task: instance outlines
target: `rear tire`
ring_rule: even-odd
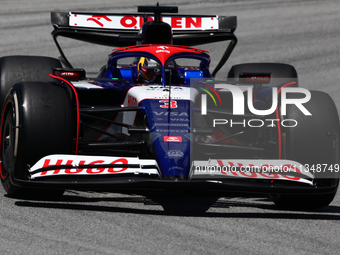
[[[333,101],[329,95],[323,92],[317,91],[311,91],[311,100],[304,105],[309,112],[313,115],[311,116],[306,116],[295,106],[291,105],[287,105],[287,115],[283,118],[297,120],[298,124],[297,127],[285,128],[282,133],[282,137],[284,140],[283,157],[287,159],[296,161],[304,165],[306,164],[310,167],[319,164],[327,164],[327,166],[338,164],[338,158],[336,144],[336,136],[340,135],[339,119],[337,110]],[[337,174],[330,172],[325,172],[317,173],[316,171],[315,176],[314,184],[318,187],[334,186],[337,188],[333,192],[325,194],[303,195],[288,195],[284,194],[272,195],[272,199],[277,206],[285,208],[306,209],[318,208],[327,206],[331,203],[335,196],[337,191],[338,179]]]
[[[47,74],[52,74],[52,68],[57,68],[62,67],[60,61],[54,58],[49,57],[35,56],[9,56],[0,58],[0,107],[2,107],[7,94],[12,86],[17,83],[21,82],[40,81],[53,81]]]
[[[28,169],[28,165],[31,166],[44,156],[54,154],[72,154],[73,128],[73,113],[71,99],[66,89],[57,85],[46,83],[32,83],[20,83],[15,85],[6,99],[2,116],[1,135],[1,183],[8,195],[14,197],[43,198],[55,198],[59,197],[63,194],[63,190],[23,188],[14,185],[13,177],[19,180],[28,180],[29,176]]]

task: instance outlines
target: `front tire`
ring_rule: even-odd
[[[73,113],[71,99],[66,89],[57,85],[46,83],[31,83],[20,83],[15,85],[6,99],[2,116],[1,135],[1,168],[0,175],[2,185],[9,196],[16,197],[30,197],[55,198],[62,195],[64,191],[62,190],[23,188],[14,185],[15,181],[12,178],[20,180],[29,180],[28,165],[31,166],[44,156],[54,154],[72,154],[73,128]]]
[[[306,164],[310,168],[319,164],[326,164],[329,166],[339,164],[337,153],[338,149],[337,139],[340,134],[339,119],[337,110],[333,101],[329,95],[323,92],[317,91],[311,91],[311,100],[304,105],[309,112],[313,115],[311,116],[306,116],[296,107],[292,105],[287,105],[287,114],[283,119],[293,119],[298,121],[297,127],[285,128],[282,133],[283,143],[283,157],[287,159],[296,161],[304,165]],[[335,187],[331,193],[319,194],[291,195],[283,194],[271,195],[273,200],[276,205],[283,208],[304,209],[310,209],[324,207],[329,205],[335,197],[339,180],[337,174],[332,172],[315,172],[314,184],[318,187],[327,187],[331,186]]]

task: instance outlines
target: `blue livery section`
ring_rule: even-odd
[[[156,159],[162,172],[163,177],[167,179],[178,176],[187,179],[189,175],[190,167],[190,149],[191,145],[190,136],[191,136],[190,129],[190,110],[192,102],[188,100],[176,100],[176,108],[165,107],[169,105],[165,102],[170,100],[165,98],[164,103],[164,108],[160,107],[159,100],[143,100],[139,105],[145,107],[147,122],[150,129],[150,143],[152,143],[156,152]]]

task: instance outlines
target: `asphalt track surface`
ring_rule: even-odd
[[[219,199],[204,215],[194,216],[166,215],[160,206],[140,196],[132,196],[117,194],[67,191],[60,201],[41,201],[18,199],[10,199],[0,188],[0,254],[201,254],[338,254],[340,249],[339,236],[340,194],[328,207],[313,211],[294,211],[280,210],[266,197],[247,197],[239,196]],[[338,0],[314,1],[273,1],[267,0],[221,1],[172,1],[172,5],[179,5],[180,13],[199,14],[238,15],[238,27],[236,31],[239,42],[226,67],[220,73],[218,77],[223,79],[231,65],[246,62],[281,62],[293,64],[299,73],[301,87],[329,92],[340,110],[340,5]],[[36,0],[24,1],[2,0],[0,11],[0,55],[42,55],[55,57],[59,56],[50,35],[52,29],[49,19],[49,11],[68,11],[72,10],[114,12],[135,12],[135,6],[143,4],[155,4],[155,1],[138,1],[134,0],[116,1],[109,0],[87,1],[41,1]],[[104,64],[110,49],[89,48],[83,43],[65,41],[66,53],[76,66],[95,72]],[[201,46],[211,52],[213,67],[224,47],[223,45]]]

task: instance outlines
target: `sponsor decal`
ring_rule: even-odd
[[[70,13],[69,24],[70,26],[85,27],[101,28],[110,29],[140,29],[144,22],[144,18],[143,15],[113,15],[88,14]],[[171,25],[173,30],[201,30],[218,29],[219,27],[218,16],[203,17],[197,16],[198,17],[176,16],[163,16],[162,21]],[[147,20],[153,20],[153,16],[149,16]]]
[[[268,75],[264,75],[266,76],[246,76],[246,78],[245,78],[247,82],[252,82],[256,83],[257,82],[269,82],[270,80],[270,76]]]
[[[188,114],[185,112],[177,113],[179,112],[158,112],[154,111],[153,113],[155,113],[155,115],[160,116],[168,116],[168,115],[173,116],[177,116],[184,117],[182,116],[188,117]]]
[[[174,127],[172,126],[181,127],[179,126],[184,127],[188,127],[189,129],[189,125],[187,124],[183,124],[169,123],[155,123],[154,127],[155,126],[165,126]]]
[[[92,15],[92,17],[88,18],[87,21],[92,21],[99,25],[100,27],[104,27],[104,24],[101,22],[99,21],[102,19],[107,21],[109,22],[113,21],[108,17],[103,15]]]
[[[95,156],[61,155],[50,155],[41,159],[29,170],[31,173],[36,172],[31,177],[32,179],[40,177],[59,175],[87,175],[110,174],[114,174],[129,173],[138,174],[142,173],[147,174],[154,174],[159,175],[157,170],[158,166],[155,160],[142,160],[132,157],[107,157],[103,156],[99,157]],[[151,166],[146,169],[142,169],[140,165],[147,166]],[[34,172],[40,169],[43,171]],[[48,168],[51,170],[46,170],[43,168]],[[69,165],[69,168],[64,168]]]
[[[170,54],[169,47],[165,46],[158,46],[156,52],[157,53],[166,53]]]
[[[185,129],[186,130],[169,129],[157,129],[154,131],[162,133],[170,133],[168,132],[175,133],[189,133],[189,130]]]
[[[79,73],[75,72],[65,72],[58,71],[54,72],[54,75],[61,77],[66,77],[77,78],[79,77]]]
[[[129,108],[131,106],[137,106],[137,99],[134,97],[130,95],[128,95],[128,104]]]
[[[119,164],[127,165],[129,163],[127,159],[125,158],[119,158],[107,163],[108,164],[112,165],[116,165],[117,163],[117,166],[113,166],[109,168],[96,168],[95,165],[98,164],[105,164],[106,162],[105,160],[99,160],[91,161],[81,160],[77,162],[74,161],[76,160],[69,160],[57,159],[52,161],[51,159],[47,158],[45,158],[42,168],[53,166],[59,166],[63,164],[68,165],[73,165],[73,164],[78,167],[74,169],[73,168],[67,169],[65,169],[65,173],[68,174],[79,174],[83,172],[85,172],[88,174],[98,174],[102,173],[106,170],[107,173],[116,173],[123,172],[128,169],[126,168],[128,167],[119,167]],[[52,173],[52,175],[59,174],[61,170],[62,169],[55,169]],[[87,168],[83,168],[82,165],[93,165],[94,167]],[[45,171],[40,174],[42,176],[47,174],[47,171]]]
[[[189,119],[187,118],[170,118],[170,121],[173,122],[189,122]]]
[[[178,150],[170,150],[167,152],[167,156],[165,157],[170,158],[168,157],[177,158],[181,158],[185,155],[184,154],[182,151]]]
[[[182,142],[182,137],[180,136],[164,136],[164,142]]]

